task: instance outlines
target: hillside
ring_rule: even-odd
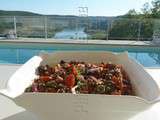
[[[43,16],[43,14],[41,14],[25,11],[12,11],[0,10],[0,16]],[[57,17],[66,18],[64,17],[74,18],[78,16],[73,15],[46,15],[44,16],[53,17]],[[116,17],[112,17],[100,16],[87,16],[91,19],[96,19],[97,18],[104,19],[108,18],[109,19],[115,18]]]
[[[0,16],[43,16],[40,14],[35,13],[24,11],[10,11],[0,10]]]

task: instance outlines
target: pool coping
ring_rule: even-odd
[[[116,40],[76,40],[60,39],[61,40],[53,39],[47,39],[43,38],[45,39],[39,38],[20,38],[16,39],[12,39],[0,40],[0,43],[33,43],[48,44],[71,44],[86,45],[105,45],[120,46],[137,46],[152,47],[159,47],[160,45],[160,44],[156,43],[155,43],[152,41],[138,41]]]

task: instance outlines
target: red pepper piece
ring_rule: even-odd
[[[66,78],[65,82],[66,86],[70,88],[74,87],[75,83],[75,76],[73,74],[69,74]]]
[[[38,78],[42,81],[50,81],[52,78],[49,76],[41,76]]]

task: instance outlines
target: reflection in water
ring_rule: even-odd
[[[131,57],[135,59],[141,64],[145,67],[160,67],[160,54],[158,53],[144,52],[130,52],[132,53],[129,52],[130,57]]]
[[[160,67],[160,53],[156,52],[155,53],[151,52],[129,52],[130,57],[134,58],[135,59],[141,64],[145,67]]]
[[[149,56],[153,58],[156,62],[158,64],[160,64],[160,53],[149,53]]]

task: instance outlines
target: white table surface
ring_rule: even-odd
[[[11,100],[4,96],[0,95],[0,120],[38,120],[38,119],[34,114],[29,112],[23,108],[18,106]],[[153,106],[149,108],[149,109],[138,114],[129,119],[130,120],[160,120],[160,103],[158,103]],[[8,67],[6,66],[0,66],[0,73],[1,73],[0,77],[0,88],[3,88],[5,85],[4,81],[2,82],[1,80],[5,80],[4,79],[8,80],[9,76],[18,68],[20,67],[18,66],[8,66],[10,69],[7,72],[3,69],[5,69]],[[156,68],[154,69],[146,69],[151,75],[160,86],[160,69],[156,69]],[[8,76],[5,75],[7,74]]]

